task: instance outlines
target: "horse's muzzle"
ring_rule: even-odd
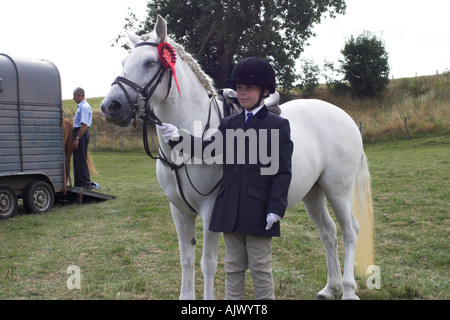
[[[130,123],[132,119],[132,115],[123,105],[120,101],[114,100],[105,99],[101,105],[101,109],[107,121],[116,125],[124,127],[127,127]]]

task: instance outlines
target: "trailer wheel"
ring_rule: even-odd
[[[15,193],[13,189],[7,185],[3,184],[0,184],[0,219],[7,219],[13,216],[17,208],[18,203],[16,194]]]
[[[24,191],[23,200],[24,206],[27,212],[31,214],[39,214],[43,213],[48,212],[53,208],[55,196],[53,190],[49,184],[44,181],[36,181],[31,183],[26,187]]]

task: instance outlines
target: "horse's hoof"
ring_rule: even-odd
[[[315,297],[314,301],[315,300],[328,300],[328,298],[326,296],[319,294]]]

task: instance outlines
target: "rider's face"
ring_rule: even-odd
[[[256,105],[254,104],[257,104],[261,94],[262,88],[258,86],[254,85],[237,84],[236,89],[237,97],[241,106],[246,109],[250,109]]]

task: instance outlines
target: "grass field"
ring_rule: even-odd
[[[0,299],[178,299],[181,270],[176,232],[169,211],[169,205],[156,180],[154,162],[143,153],[97,152],[92,154],[99,175],[93,178],[102,186],[101,192],[117,196],[116,200],[89,204],[58,204],[50,213],[39,215],[26,215],[22,207],[14,218],[0,222]],[[380,289],[368,289],[364,280],[358,278],[359,294],[362,299],[450,299],[449,184],[450,136],[407,140],[366,145],[372,175],[375,223],[376,265],[380,267],[381,283]],[[282,237],[273,240],[273,265],[276,299],[297,300],[312,299],[326,283],[325,254],[316,230],[300,203],[288,212],[282,223]],[[196,292],[199,299],[203,297],[202,278],[199,263],[202,246],[200,220],[197,226],[197,253]],[[216,299],[224,298],[223,244],[221,240],[218,271],[216,278]],[[81,275],[81,289],[68,290],[67,281],[71,274],[66,271],[72,265],[79,266]],[[248,275],[247,298],[252,298],[251,280]],[[342,240],[339,249],[342,254]]]

